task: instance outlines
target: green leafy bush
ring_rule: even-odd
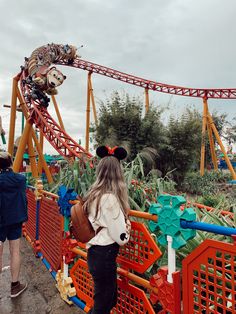
[[[206,171],[204,175],[202,177],[199,172],[188,172],[186,175],[184,180],[181,185],[181,189],[185,192],[193,194],[201,195],[205,195],[217,193],[219,190],[219,183],[226,183],[230,178],[230,174],[219,171]]]

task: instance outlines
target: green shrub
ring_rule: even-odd
[[[181,187],[183,191],[188,193],[200,195],[205,195],[217,193],[219,190],[219,183],[226,183],[230,178],[230,174],[219,171],[206,171],[204,175],[202,177],[199,172],[188,172],[186,175]]]

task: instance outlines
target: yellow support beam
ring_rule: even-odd
[[[207,119],[207,127],[209,139],[210,148],[211,156],[214,168],[214,170],[218,170],[217,157],[216,158],[215,146],[212,130],[211,125],[208,118]]]
[[[93,91],[91,78],[91,74],[88,78],[90,92],[90,96],[92,101],[92,106],[94,118],[94,120],[97,127],[98,121],[97,117],[96,108],[95,101]]]
[[[228,157],[227,153],[221,140],[217,130],[215,126],[214,122],[209,112],[208,113],[207,118],[208,118],[210,125],[214,134],[223,154],[224,154],[225,160],[229,170],[230,170],[232,177],[233,180],[236,180],[236,174],[232,165]]]
[[[89,152],[89,137],[90,121],[90,101],[91,97],[90,92],[90,84],[89,82],[91,78],[91,74],[89,71],[88,75],[87,88],[87,99],[86,116],[86,130],[85,147],[86,151]]]
[[[14,145],[15,127],[16,116],[17,102],[17,90],[18,80],[15,76],[15,78],[13,78],[12,90],[11,109],[10,121],[9,132],[8,148],[8,152],[13,156],[14,149]]]
[[[57,104],[56,99],[54,95],[51,96],[54,106],[56,112],[60,127],[64,130],[62,131],[65,131],[65,129],[61,116],[58,105]]]
[[[41,146],[38,141],[35,133],[33,129],[32,130],[32,137],[37,149],[39,157],[39,162],[41,162],[46,175],[47,179],[49,183],[53,183],[53,179],[46,162],[44,158],[43,153]],[[20,101],[21,105],[22,111],[26,119],[28,118],[28,114],[27,109],[22,96],[21,97],[20,91],[21,90],[17,89],[17,95]]]
[[[32,136],[38,152],[38,157],[40,161],[42,164],[42,166],[44,170],[49,184],[53,183],[53,179],[46,162],[44,158],[42,150],[35,133],[36,132],[32,131]]]
[[[40,146],[43,154],[43,150],[44,140],[43,133],[40,129]],[[41,176],[42,174],[42,164],[40,158],[38,161],[38,171]]]
[[[145,114],[148,112],[149,108],[149,89],[147,88],[145,88]]]
[[[20,140],[19,146],[17,150],[15,159],[13,165],[13,171],[15,172],[19,172],[22,162],[23,158],[23,155],[25,151],[26,145],[28,141],[30,132],[32,127],[31,123],[27,120],[23,133]]]
[[[38,178],[39,176],[39,175],[37,167],[35,152],[33,145],[32,138],[32,127],[29,134],[28,145],[28,150],[30,163],[31,167],[32,175],[34,178]]]
[[[202,129],[202,137],[201,150],[201,154],[200,171],[200,175],[202,176],[204,175],[205,161],[205,149],[206,135],[207,117],[208,107],[207,103],[207,99],[205,97],[203,100],[203,112]]]

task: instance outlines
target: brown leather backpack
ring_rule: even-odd
[[[74,236],[76,240],[82,243],[86,243],[90,241],[103,227],[99,227],[97,231],[94,230],[91,223],[88,218],[88,216],[83,207],[83,203],[84,202],[80,201],[71,207],[71,222],[70,231]]]

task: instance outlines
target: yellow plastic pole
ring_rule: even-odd
[[[52,97],[52,99],[54,106],[56,112],[60,127],[65,131],[65,129],[60,113],[56,100],[55,96],[54,95],[50,96]]]
[[[148,112],[149,108],[149,92],[148,88],[145,88],[145,114]]]
[[[214,134],[223,154],[224,154],[225,160],[229,170],[230,170],[232,177],[233,180],[236,180],[236,174],[232,165],[228,157],[227,153],[221,140],[217,130],[215,126],[214,122],[209,112],[208,113],[207,118],[208,118],[212,129]]]
[[[13,155],[14,149],[14,144],[15,126],[16,115],[17,99],[17,86],[18,82],[17,78],[13,78],[12,92],[11,107],[10,123],[9,132],[8,151],[11,155]]]
[[[204,175],[205,161],[205,144],[206,134],[207,116],[207,100],[205,97],[203,100],[203,107],[204,105],[203,112],[202,129],[202,137],[201,150],[201,154],[200,171],[200,175],[202,176]]]
[[[211,156],[214,168],[214,170],[218,170],[217,157],[216,158],[215,146],[212,130],[211,126],[209,122],[209,119],[207,119],[207,127],[209,139],[210,148]]]
[[[23,157],[24,152],[26,147],[26,143],[28,142],[28,138],[29,138],[30,131],[32,127],[31,123],[27,120],[23,133],[20,140],[19,146],[17,150],[15,159],[13,165],[13,169],[15,172],[19,172],[21,165]]]
[[[29,134],[28,145],[29,158],[31,167],[32,174],[34,178],[38,178],[39,176],[38,172],[37,167],[35,152],[33,145],[32,138],[32,127]]]
[[[87,100],[86,117],[86,131],[85,148],[88,153],[89,151],[89,136],[90,120],[90,97],[91,99],[90,94],[90,86],[89,82],[91,75],[91,73],[88,73],[87,90]]]
[[[91,74],[88,78],[89,84],[90,94],[92,102],[92,106],[94,118],[94,120],[97,127],[98,120],[97,117],[96,108],[94,96],[93,91],[91,78]]]

